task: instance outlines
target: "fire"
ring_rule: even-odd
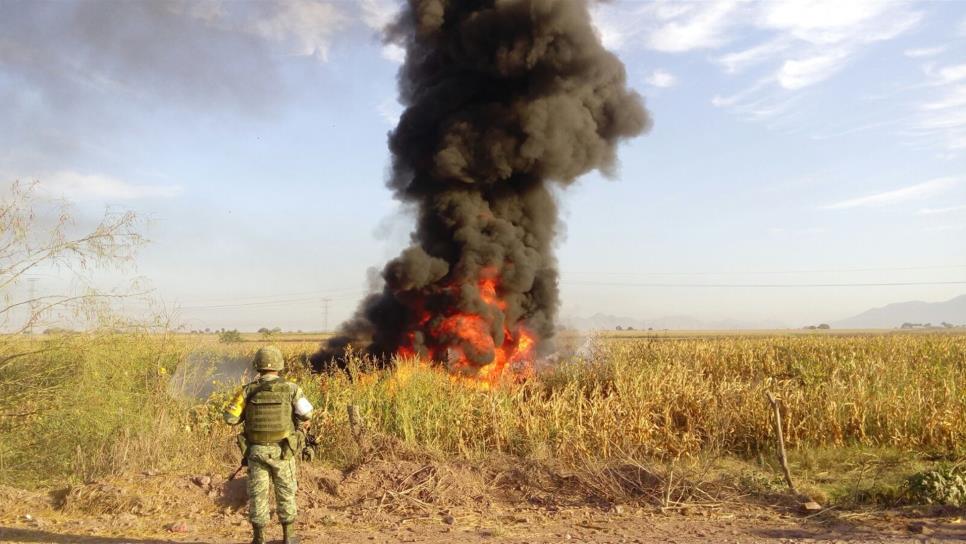
[[[420,309],[414,319],[414,329],[407,332],[403,343],[396,352],[401,358],[418,356],[443,363],[454,375],[480,381],[493,386],[508,375],[517,378],[530,375],[538,337],[522,323],[503,324],[501,331],[497,325],[508,306],[507,301],[500,297],[499,277],[495,268],[486,268],[481,271],[476,285],[479,298],[489,310],[475,313],[460,311],[451,311],[435,316],[425,309]],[[417,334],[423,334],[422,349],[417,349]],[[449,286],[456,293],[459,286]]]

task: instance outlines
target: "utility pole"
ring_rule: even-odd
[[[33,336],[34,330],[34,322],[36,315],[37,302],[36,297],[36,284],[39,278],[35,277],[28,277],[29,287],[29,300],[30,314],[28,317],[28,333]]]
[[[332,300],[329,298],[322,298],[323,306],[323,333],[327,333],[329,330],[328,325],[329,303]]]

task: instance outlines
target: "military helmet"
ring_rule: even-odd
[[[280,350],[274,346],[267,346],[259,349],[255,355],[252,363],[255,369],[259,371],[280,371],[284,369],[284,359]]]

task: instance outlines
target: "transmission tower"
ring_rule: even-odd
[[[322,298],[323,306],[323,333],[328,332],[329,330],[328,326],[329,304],[331,300],[330,298]]]
[[[36,289],[37,277],[28,277],[29,289],[29,302],[30,314],[28,317],[28,333],[33,336],[34,330],[34,323],[37,310]]]

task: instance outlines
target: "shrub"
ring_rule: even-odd
[[[219,342],[224,343],[238,343],[243,341],[241,334],[238,330],[232,329],[234,330],[223,330],[219,335]]]
[[[910,477],[908,483],[911,499],[918,503],[947,505],[959,507],[966,506],[966,473],[958,466],[941,466],[935,469],[917,473]]]

